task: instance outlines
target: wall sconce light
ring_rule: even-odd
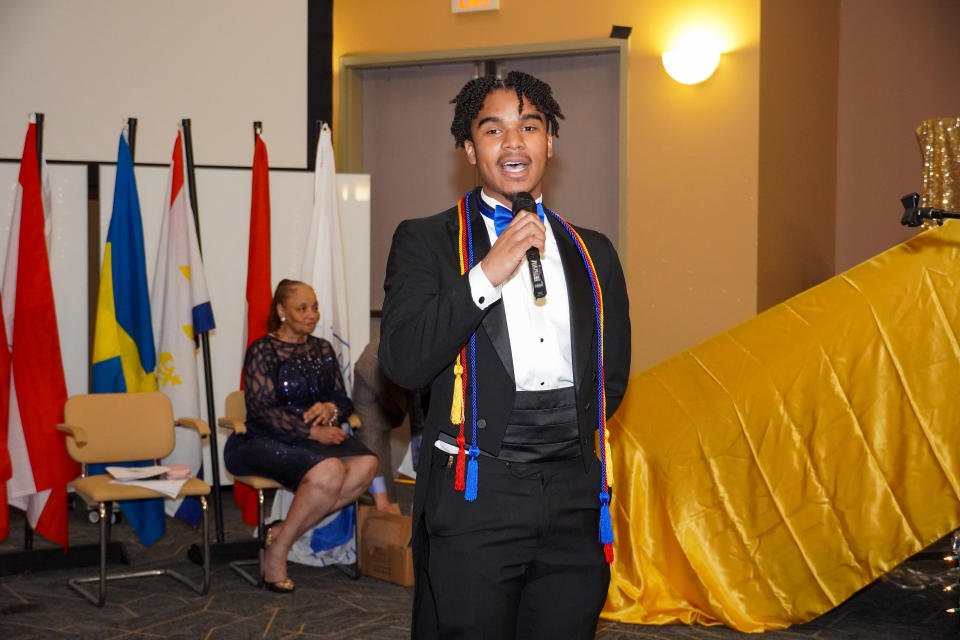
[[[695,84],[703,81],[710,77],[718,66],[721,54],[721,48],[717,39],[710,34],[702,33],[690,33],[678,42],[675,48],[662,54],[662,62],[667,73],[678,82],[685,84]]]

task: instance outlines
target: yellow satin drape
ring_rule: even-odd
[[[721,623],[743,631],[777,629],[808,620],[832,608],[906,558],[960,526],[960,272],[960,221],[948,221],[731,329],[632,378],[622,405],[610,422],[615,479],[612,513],[616,538],[612,578],[603,618],[632,623]]]

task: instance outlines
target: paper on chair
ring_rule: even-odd
[[[112,477],[119,481],[133,481],[156,477],[161,475],[169,470],[168,466],[156,465],[151,466],[135,467],[106,466],[105,469]]]
[[[176,498],[183,486],[189,479],[163,480],[123,480],[115,479],[110,482],[112,484],[120,484],[136,486],[152,490],[166,495],[172,498]]]

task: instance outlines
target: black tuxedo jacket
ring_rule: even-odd
[[[424,430],[415,494],[414,523],[418,523],[430,471],[431,454],[440,430],[456,436],[460,428],[450,422],[456,356],[476,331],[478,447],[491,454],[498,455],[515,394],[511,349],[504,310],[501,300],[481,311],[472,300],[467,274],[460,275],[458,214],[456,206],[432,217],[403,221],[395,232],[387,264],[379,359],[381,368],[389,378],[408,389],[431,385],[431,400]],[[548,214],[560,252],[566,280],[570,308],[573,369],[579,421],[580,440],[585,469],[595,462],[594,433],[597,429],[597,354],[596,317],[589,275],[572,237]],[[617,410],[627,385],[631,349],[627,294],[621,265],[611,241],[596,231],[575,227],[591,254],[601,287],[604,307],[604,362],[607,416]],[[478,189],[468,196],[476,266],[490,249],[489,237],[478,206]],[[465,436],[470,446],[472,409],[469,382],[465,401]]]
[[[437,616],[426,570],[426,532],[423,509],[428,487],[434,443],[442,430],[456,437],[459,427],[450,421],[454,382],[453,366],[461,349],[476,331],[478,447],[492,454],[499,453],[515,395],[511,349],[504,310],[501,300],[481,311],[473,301],[467,274],[460,275],[458,211],[456,206],[435,216],[402,222],[395,231],[387,265],[379,360],[384,373],[402,387],[415,388],[431,385],[431,396],[418,465],[413,518],[413,552],[415,571],[413,638],[437,639]],[[573,369],[581,447],[585,470],[597,462],[593,435],[597,428],[597,353],[596,316],[589,276],[573,239],[552,217],[548,216],[561,256],[569,298]],[[598,232],[576,228],[591,254],[600,283],[604,306],[604,362],[607,417],[619,407],[627,383],[631,350],[627,292],[619,260],[610,241]],[[479,263],[491,247],[478,204],[478,189],[468,195],[475,264]],[[470,386],[465,399],[465,437],[472,438]],[[483,492],[483,479],[479,478],[479,492]]]

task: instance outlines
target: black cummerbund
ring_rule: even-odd
[[[510,415],[498,458],[513,462],[540,462],[573,458],[581,455],[577,415],[575,391],[573,386],[559,389],[542,391],[517,391],[514,398],[514,405]]]

